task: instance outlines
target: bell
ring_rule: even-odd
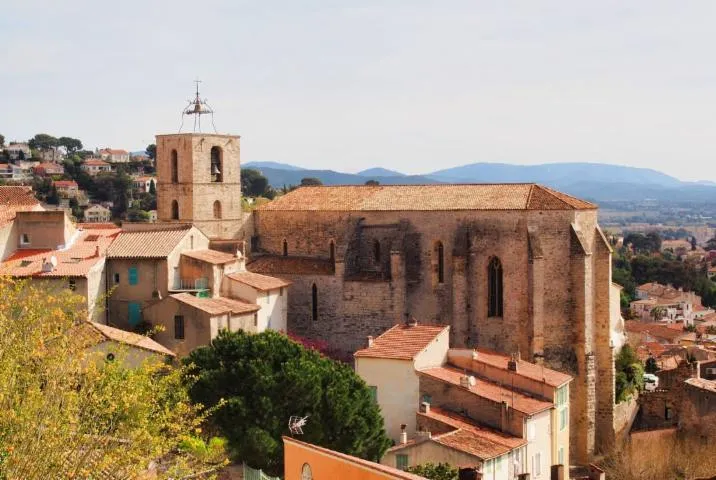
[[[217,175],[221,174],[221,173],[217,165],[216,164],[212,164],[212,169],[211,171],[213,175]]]

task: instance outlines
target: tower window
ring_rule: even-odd
[[[222,217],[222,207],[220,201],[216,200],[213,204],[213,215],[215,219],[221,219]]]
[[[288,256],[288,244],[286,239],[284,239],[283,242],[283,256]]]
[[[175,149],[171,151],[171,182],[174,183],[178,183],[178,154],[176,150]]]
[[[223,171],[222,156],[222,152],[220,148],[216,146],[212,147],[210,152],[211,164],[211,176],[212,182],[223,182]]]
[[[329,244],[329,258],[331,262],[335,262],[335,243],[332,239]]]
[[[435,266],[437,270],[437,282],[440,284],[444,283],[444,247],[442,242],[438,241],[435,246],[436,264]]]
[[[488,316],[493,317],[501,317],[503,314],[503,270],[500,260],[496,257],[492,257],[488,266]]]
[[[171,206],[171,217],[174,221],[179,219],[179,206],[177,201],[173,199]]]
[[[379,264],[381,259],[381,246],[379,240],[375,240],[373,246],[373,251],[374,261]]]
[[[315,321],[318,319],[318,291],[315,282],[312,286],[312,320]]]

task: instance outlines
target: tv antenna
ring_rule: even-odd
[[[307,422],[308,415],[304,417],[296,416],[291,416],[289,420],[288,425],[290,431],[292,435],[303,435],[302,427],[306,426]]]
[[[199,91],[199,85],[202,81],[197,78],[194,82],[196,85],[196,89],[195,98],[192,100],[188,100],[188,104],[182,111],[182,120],[179,131],[180,134],[183,126],[185,116],[190,115],[194,116],[194,122],[193,129],[194,133],[201,133],[201,115],[211,115],[211,123],[215,133],[218,133],[215,127],[213,118],[214,112],[208,103],[206,99],[201,99]]]

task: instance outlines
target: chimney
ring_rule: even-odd
[[[372,336],[368,336],[367,339],[367,346],[370,347],[373,345],[374,341],[374,337]]]
[[[428,402],[422,402],[420,406],[420,413],[426,414],[426,415],[430,414],[430,403]]]
[[[407,434],[406,430],[407,426],[406,424],[401,424],[400,443],[403,444],[407,444]]]
[[[239,249],[237,249],[236,255],[238,263],[238,272],[246,272],[246,259],[245,257]]]
[[[411,327],[416,327],[418,324],[418,320],[411,316],[407,323],[408,326]]]
[[[472,353],[472,360],[478,360],[478,352],[477,350],[473,350]]]
[[[95,257],[100,257],[100,246],[98,245],[96,245],[95,253]]]
[[[476,380],[474,376],[469,375],[465,374],[466,375],[461,376],[460,381],[461,386],[464,388],[469,389],[476,384]]]

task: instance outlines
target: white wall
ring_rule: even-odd
[[[551,411],[547,410],[527,419],[525,430],[528,442],[526,456],[526,463],[527,471],[531,474],[530,480],[550,479],[550,468],[553,463],[551,453],[552,451],[552,444],[551,437],[552,433],[551,420]],[[540,456],[541,469],[539,475],[535,472],[533,460],[538,453]]]
[[[510,469],[511,455],[507,454],[483,463],[481,472],[483,473],[483,480],[509,480],[510,478],[509,473]]]
[[[258,332],[262,332],[268,328],[273,330],[287,332],[287,308],[288,288],[284,288],[282,296],[279,288],[268,292],[259,291],[241,282],[225,277],[222,289],[222,295],[231,298],[240,299],[250,303],[255,303],[261,307],[258,313]]]
[[[447,328],[437,336],[435,338],[422,352],[417,355],[414,362],[414,366],[416,370],[440,366],[446,363],[449,349],[449,329]]]

